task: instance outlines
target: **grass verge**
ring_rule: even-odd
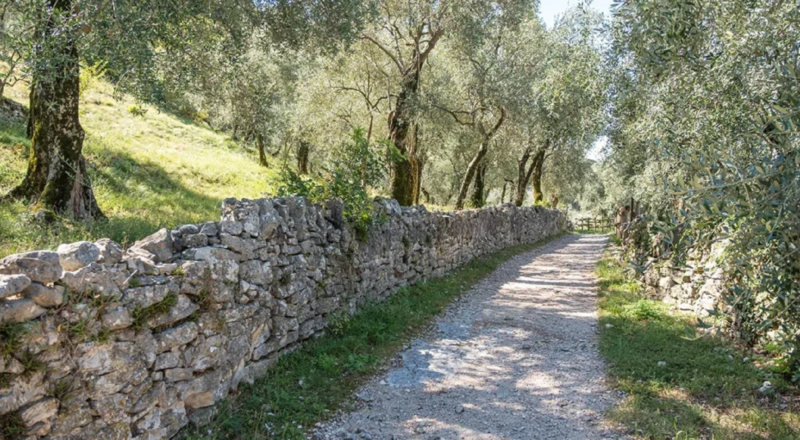
[[[218,411],[209,426],[188,428],[182,434],[183,439],[306,439],[305,433],[318,422],[326,420],[339,409],[349,404],[352,393],[385,365],[386,361],[397,353],[406,342],[419,333],[453,300],[513,256],[529,251],[559,237],[557,236],[534,244],[511,247],[484,258],[477,259],[441,278],[402,289],[382,303],[369,305],[353,317],[336,320],[329,325],[326,336],[304,343],[301,349],[283,357],[260,379],[251,386],[242,386],[238,394],[218,404]]]
[[[147,109],[144,113],[132,113],[130,109],[136,104],[131,98],[115,96],[111,85],[101,81],[82,96],[80,120],[86,132],[84,147],[94,191],[100,207],[108,218],[107,222],[73,222],[67,221],[45,224],[33,220],[34,209],[23,202],[0,201],[0,256],[36,249],[55,248],[59,243],[108,237],[125,244],[146,236],[161,228],[219,219],[221,200],[227,197],[258,198],[268,191],[268,182],[276,170],[259,166],[256,154],[245,145],[238,144],[222,133],[217,133],[207,126],[148,105],[140,104],[134,108]],[[24,179],[31,146],[26,136],[26,119],[8,117],[0,111],[0,197]],[[21,83],[6,92],[7,97],[19,103],[27,103],[28,91]]]
[[[622,403],[609,414],[611,420],[625,425],[636,438],[688,440],[693,439],[800,439],[800,404],[795,391],[785,381],[755,367],[759,357],[741,350],[730,342],[710,337],[695,337],[696,322],[691,316],[673,312],[662,303],[642,297],[640,285],[627,279],[621,263],[610,257],[598,262],[596,271],[599,276],[601,351],[608,363],[608,372],[614,386],[625,394]],[[771,381],[773,389],[766,393],[758,391],[765,381]]]

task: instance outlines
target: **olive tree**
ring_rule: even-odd
[[[198,54],[224,53],[234,60],[247,45],[243,44],[258,28],[273,41],[297,44],[308,37],[323,41],[348,35],[356,31],[363,16],[361,3],[357,0],[337,2],[333,6],[327,1],[304,0],[273,2],[238,0],[232,2],[219,0],[136,1],[124,0],[6,0],[12,3],[21,29],[33,29],[16,40],[18,45],[7,49],[21,53],[31,83],[30,104],[32,147],[25,179],[7,196],[35,201],[43,208],[82,219],[103,217],[92,190],[85,159],[82,153],[84,133],[79,120],[80,65],[82,59],[107,62],[119,89],[144,96],[167,75],[191,75],[206,68]]]
[[[387,81],[391,81],[393,103],[387,117],[389,137],[399,154],[393,155],[390,194],[402,205],[410,205],[417,199],[420,186],[417,178],[420,174],[417,148],[414,141],[419,138],[415,128],[419,113],[418,101],[423,72],[426,62],[443,39],[457,40],[479,44],[485,36],[485,22],[495,19],[514,24],[525,18],[536,5],[534,0],[514,0],[501,2],[478,0],[449,1],[431,0],[377,0],[377,18],[371,26],[366,27],[361,36],[362,40],[377,47],[391,63],[391,72]]]

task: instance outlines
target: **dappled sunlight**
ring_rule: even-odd
[[[595,260],[605,246],[606,238],[566,236],[538,254],[532,262],[516,260],[501,268],[466,296],[462,305],[453,308],[437,323],[435,335],[427,339],[414,341],[384,378],[385,384],[366,387],[371,399],[368,407],[344,417],[344,424],[356,423],[364,417],[381,418],[381,423],[365,428],[376,438],[500,439],[601,439],[608,428],[600,416],[616,399],[606,388],[603,365],[597,352],[596,302],[592,271]],[[578,257],[564,256],[577,248],[582,248]],[[566,436],[552,436],[567,432]]]

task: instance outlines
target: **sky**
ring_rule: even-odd
[[[545,21],[550,26],[552,26],[555,20],[556,16],[561,14],[569,8],[569,7],[579,3],[579,0],[540,0],[540,14]],[[608,17],[610,17],[610,8],[613,0],[594,0],[592,3],[592,8],[603,13]]]
[[[556,17],[564,12],[570,7],[578,3],[579,0],[540,0],[540,14],[548,26],[552,26]],[[602,151],[606,144],[607,138],[602,135],[587,153],[588,158],[594,160],[599,160],[603,158],[603,153]],[[610,8],[613,0],[593,0],[591,7],[604,14],[608,18],[610,18]]]

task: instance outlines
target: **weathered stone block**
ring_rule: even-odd
[[[31,285],[31,280],[25,275],[17,274],[15,275],[0,275],[0,299],[1,299],[15,295],[21,292]]]
[[[20,323],[34,319],[46,313],[46,310],[38,305],[32,299],[19,299],[17,300],[4,300],[0,301],[0,324],[13,322]]]
[[[135,252],[138,249],[145,250],[156,257],[152,260],[155,262],[167,262],[172,259],[173,253],[173,246],[172,237],[170,231],[163,227],[162,229],[151,235],[143,239],[136,242],[130,249]]]
[[[155,335],[154,336],[158,353],[162,353],[171,349],[188,343],[195,339],[198,335],[198,325],[193,322],[188,322],[177,327],[169,329]]]
[[[12,275],[19,274],[26,275],[30,280],[41,283],[46,284],[52,283],[60,279],[62,272],[58,254],[51,251],[36,251],[26,253],[10,255],[0,260],[0,274]]]
[[[100,258],[100,250],[98,246],[93,243],[84,241],[67,244],[63,244],[58,247],[56,251],[58,253],[61,266],[64,271],[74,271],[84,267],[96,261]]]

